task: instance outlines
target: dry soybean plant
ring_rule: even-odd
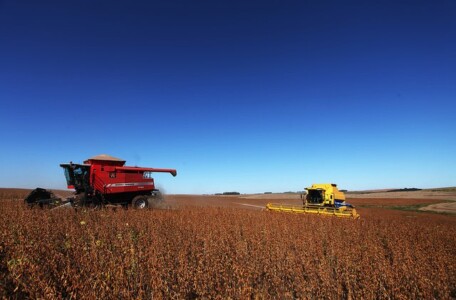
[[[180,299],[217,298],[252,298],[311,299],[320,298],[353,299],[388,299],[393,298],[448,299],[456,296],[456,221],[454,217],[428,215],[430,218],[408,218],[385,211],[384,215],[356,221],[334,218],[209,207],[172,210],[74,210],[70,209],[52,210],[28,209],[19,201],[1,200],[0,208],[0,297],[4,298],[127,299],[176,298]]]

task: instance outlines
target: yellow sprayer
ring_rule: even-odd
[[[313,184],[311,187],[304,189],[308,192],[300,197],[303,199],[303,205],[299,206],[286,204],[281,204],[269,203],[265,206],[268,210],[273,211],[297,213],[308,213],[329,216],[358,219],[360,217],[355,208],[350,204],[345,202],[345,197],[344,193],[338,190],[336,184]]]

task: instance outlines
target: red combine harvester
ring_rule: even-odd
[[[163,198],[159,190],[155,188],[154,180],[151,173],[169,173],[176,177],[177,173],[175,169],[164,169],[137,167],[125,166],[125,160],[102,154],[88,159],[82,164],[76,164],[72,163],[60,165],[64,170],[68,188],[76,191],[75,195],[65,199],[58,197],[51,191],[40,188],[33,190],[24,201],[31,206],[56,206],[70,202],[74,206],[98,206],[110,204],[122,205],[125,206],[129,205],[139,209],[156,206],[162,202]]]

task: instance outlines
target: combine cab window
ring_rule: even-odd
[[[308,193],[306,197],[307,201],[312,204],[319,204],[323,203],[324,198],[322,190],[315,190],[311,189],[307,191],[309,192]]]
[[[90,167],[84,165],[72,164],[64,164],[60,166],[64,167],[64,172],[67,182],[67,186],[74,186],[77,192],[86,190],[90,187],[89,180]]]
[[[152,172],[144,172],[143,174],[143,178],[150,179],[152,179]]]
[[[64,172],[66,180],[68,185],[73,185],[74,183],[71,177],[70,176],[69,170],[68,168],[64,168]]]

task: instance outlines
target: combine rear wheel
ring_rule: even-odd
[[[135,197],[134,197],[132,201],[132,207],[136,209],[145,209],[149,207],[149,204],[147,196],[140,195]]]

